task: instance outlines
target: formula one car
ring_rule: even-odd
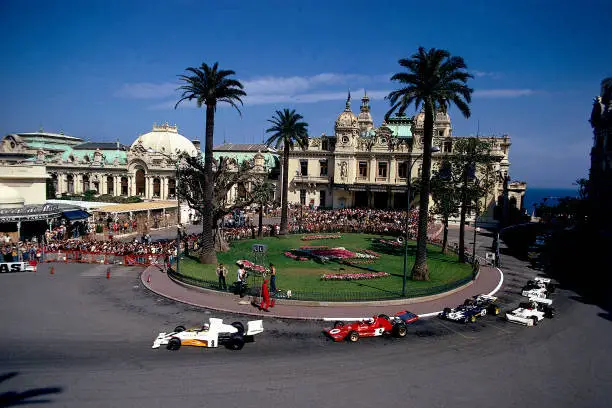
[[[182,346],[213,347],[217,347],[223,345],[232,350],[238,350],[242,349],[245,343],[254,341],[254,335],[259,334],[263,332],[263,327],[262,320],[251,321],[247,322],[247,327],[246,332],[242,323],[236,321],[230,325],[224,324],[222,319],[214,318],[210,318],[208,324],[198,327],[187,329],[183,326],[177,326],[172,333],[160,333],[155,340],[152,348],[158,348],[162,345],[166,345],[167,350],[177,350]]]
[[[345,323],[341,321],[335,322],[334,327],[322,330],[324,334],[336,342],[347,340],[350,342],[356,342],[362,337],[374,337],[386,335],[391,335],[401,338],[405,337],[407,333],[407,325],[418,320],[418,316],[408,311],[397,312],[393,317],[381,314],[372,318],[350,323]]]
[[[528,302],[521,303],[517,309],[506,313],[506,319],[511,322],[528,326],[535,326],[537,323],[545,318],[552,318],[554,315],[554,309],[552,306],[552,300],[538,297],[531,297]]]
[[[547,278],[537,277],[532,280],[528,281],[526,285],[522,288],[522,296],[528,297],[532,297],[547,298],[555,291],[555,285]]]
[[[476,321],[477,317],[482,317],[488,314],[497,316],[500,312],[499,306],[495,303],[498,298],[488,295],[477,295],[472,298],[466,299],[463,305],[458,306],[454,308],[446,308],[440,313],[439,317],[444,319],[466,323]]]

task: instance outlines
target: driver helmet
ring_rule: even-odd
[[[206,323],[204,325],[203,323],[202,330],[203,331],[208,331],[210,327],[210,325]]]

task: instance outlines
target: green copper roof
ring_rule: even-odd
[[[404,116],[393,116],[388,119],[386,126],[392,131],[394,136],[398,137],[411,138],[413,137],[411,130],[413,121],[412,117]]]
[[[242,152],[213,152],[213,156],[217,159],[220,157],[230,157],[234,159],[239,163],[242,163],[246,160],[252,160],[256,153]],[[270,153],[261,153],[264,157],[264,163],[266,167],[271,168],[275,167],[279,162],[278,156]]]

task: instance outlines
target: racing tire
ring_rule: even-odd
[[[451,308],[447,308],[449,307],[443,309],[443,315],[447,315],[451,312]]]
[[[242,334],[238,335],[239,334],[235,334],[229,339],[231,340],[227,343],[227,347],[228,349],[236,351],[240,350],[244,347],[245,341],[244,337]]]
[[[174,332],[179,333],[186,330],[186,328],[184,326],[180,325],[176,327],[175,326]]]
[[[407,329],[406,325],[402,323],[398,323],[393,326],[392,333],[395,337],[402,338],[406,336],[407,334]]]
[[[378,317],[381,318],[388,320],[389,320],[389,316],[385,314],[379,314]]]
[[[531,316],[532,323],[533,321],[533,326],[537,326],[538,322],[538,321],[537,317],[533,316],[532,318]]]
[[[344,322],[340,321],[336,321],[333,326],[334,329],[336,329],[340,328],[344,326]]]
[[[347,338],[349,342],[354,343],[358,341],[359,339],[359,333],[356,331],[352,331],[348,334]]]
[[[234,327],[238,330],[238,333],[243,334],[245,333],[245,330],[244,325],[240,322],[234,322],[230,325]]]
[[[550,307],[547,307],[544,311],[544,317],[547,318],[553,318],[554,316],[554,309]]]
[[[497,306],[491,305],[493,306],[489,306],[488,311],[488,313],[492,315],[497,316],[500,314],[500,308]]]
[[[551,283],[547,285],[547,289],[551,294],[554,293],[556,289],[556,285]]]
[[[464,305],[468,305],[473,301],[469,298],[466,298],[463,304]]]
[[[169,350],[176,351],[180,349],[181,345],[181,340],[177,338],[171,338],[168,343],[167,345],[167,349]]]
[[[476,315],[471,315],[473,316],[470,316],[469,320],[471,323],[475,323],[476,321]]]

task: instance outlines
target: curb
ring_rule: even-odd
[[[367,319],[369,317],[351,318],[310,317],[306,316],[290,316],[275,314],[264,314],[245,311],[238,311],[217,307],[205,306],[163,294],[152,289],[145,276],[149,268],[145,268],[140,275],[140,280],[144,287],[151,292],[168,299],[181,303],[200,308],[241,315],[249,316],[264,317],[266,316],[281,319],[309,321],[350,321]],[[500,268],[495,268],[500,274],[500,279],[497,286],[488,295],[493,296],[501,287],[505,278]],[[168,278],[184,287],[191,289],[193,288],[208,292],[218,293],[215,291],[209,290],[178,282],[168,277]],[[442,311],[440,311],[417,315],[421,318],[426,318],[436,316]],[[467,287],[474,283],[470,280],[467,284],[448,292],[445,292],[444,295],[448,295],[454,293],[459,289]],[[376,302],[366,306],[378,306],[382,304]],[[220,293],[224,295],[231,295],[229,294]],[[431,295],[433,296],[444,297],[437,295]],[[362,303],[363,307],[367,305]]]

